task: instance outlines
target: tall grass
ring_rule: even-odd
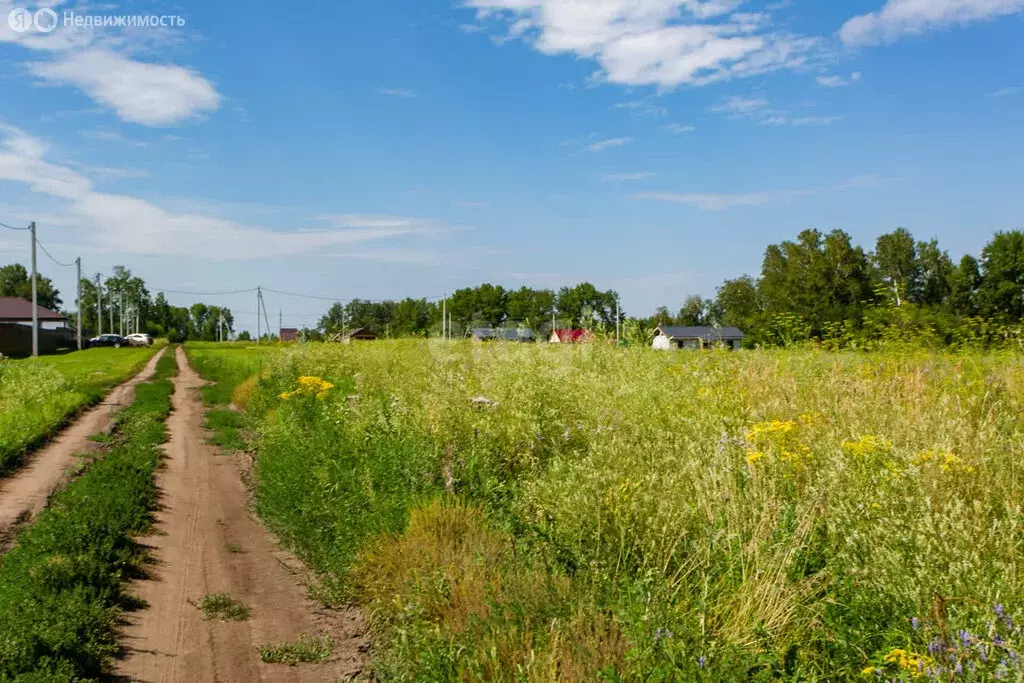
[[[0,360],[0,476],[14,468],[28,450],[37,445],[65,424],[74,413],[98,401],[112,388],[140,370],[156,351],[152,348],[99,348],[59,355],[20,360]]]
[[[377,665],[385,677],[399,680],[510,679],[621,680],[834,680],[870,676],[979,680],[1019,676],[1024,586],[1024,421],[1024,374],[1018,356],[792,351],[675,354],[590,346],[479,345],[407,341],[346,346],[310,345],[273,355],[247,405],[257,441],[257,508],[266,521],[320,571],[334,576],[368,611],[381,643]]]
[[[171,383],[165,379],[176,372],[173,354],[165,354],[158,364],[156,381],[138,385],[134,403],[118,415],[116,434],[107,453],[52,499],[34,523],[20,532],[12,549],[0,558],[0,680],[68,681],[95,678],[106,672],[106,664],[116,652],[117,609],[126,602],[120,586],[125,577],[140,572],[144,553],[131,538],[147,530],[156,497],[153,475],[162,455],[159,446],[165,438],[164,421],[170,410]]]

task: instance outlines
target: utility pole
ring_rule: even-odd
[[[261,337],[261,325],[260,314],[262,299],[261,288],[257,286],[257,343],[260,343]]]
[[[32,338],[32,353],[33,357],[39,356],[38,339],[38,310],[37,277],[36,224],[34,221],[30,224],[32,248],[31,264],[32,268],[31,282],[32,300],[32,323],[33,327]]]
[[[77,326],[77,346],[78,350],[82,350],[82,309],[81,286],[81,257],[76,257],[76,271],[77,275],[76,282],[77,287],[76,292]]]
[[[119,330],[120,336],[124,337],[125,331],[125,320],[124,297],[124,293],[123,288],[120,293],[120,303],[119,310],[120,326]]]
[[[97,273],[96,278],[97,304],[97,336],[102,335],[102,300],[101,277],[99,273]]]
[[[618,343],[620,340],[620,315],[619,300],[616,296],[616,342]]]
[[[442,322],[442,339],[447,341],[447,300],[446,295],[443,301]]]
[[[281,333],[283,326],[283,312],[280,308],[279,311],[279,333],[278,338],[280,342],[281,339]]]

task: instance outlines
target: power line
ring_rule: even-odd
[[[335,302],[349,302],[358,300],[369,303],[383,303],[391,301],[398,301],[393,299],[354,299],[303,294],[281,291],[263,287],[263,291],[291,297],[311,299]],[[443,296],[432,296],[428,297],[418,297],[418,299],[429,301],[443,299]]]
[[[41,242],[37,238],[36,244],[43,252],[46,255],[56,264],[63,267],[72,267],[77,264],[74,262],[68,263],[64,263],[54,258]]]
[[[11,230],[20,231],[29,231],[31,228],[31,226],[21,227],[21,228],[8,225],[4,223],[0,222],[0,227],[6,228]]]
[[[151,286],[146,289],[158,292],[187,295],[202,296],[216,296],[242,294],[255,292],[257,288],[252,288],[243,290],[239,290],[215,292],[203,292],[183,291]]]

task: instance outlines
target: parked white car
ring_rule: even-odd
[[[131,346],[150,346],[153,344],[153,340],[150,335],[142,333],[135,333],[133,334],[127,335],[126,339]]]

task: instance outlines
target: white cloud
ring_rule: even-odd
[[[690,205],[704,211],[723,211],[736,207],[755,207],[789,201],[799,197],[815,195],[829,190],[840,191],[851,189],[871,188],[878,187],[888,181],[873,175],[862,175],[844,181],[830,188],[821,187],[783,190],[770,190],[747,193],[693,193],[649,192],[634,194],[630,199],[667,202]]]
[[[919,35],[928,31],[964,25],[975,22],[992,19],[1024,11],[1024,0],[888,0],[880,10],[851,18],[840,28],[839,37],[848,46],[868,45],[894,41],[905,35]]]
[[[48,83],[77,87],[95,101],[111,108],[124,120],[149,126],[165,126],[184,120],[200,112],[214,110],[220,106],[221,98],[212,84],[195,71],[175,65],[150,64],[133,60],[105,49],[91,49],[71,53],[52,61],[36,62],[29,65],[31,71]]]
[[[696,130],[695,126],[691,125],[685,125],[677,123],[672,123],[663,127],[664,131],[674,134],[679,134],[691,132]]]
[[[4,20],[15,5],[11,0],[0,0],[0,43],[12,43],[44,55],[46,59],[29,63],[28,70],[45,84],[74,87],[124,120],[149,126],[164,126],[181,122],[201,113],[216,110],[221,105],[221,97],[212,83],[196,71],[181,66],[142,61],[128,55],[134,52],[151,51],[156,47],[173,42],[174,38],[159,30],[116,34],[107,28],[77,29],[60,26],[50,34],[14,33]]]
[[[332,246],[348,245],[403,236],[433,234],[447,229],[443,225],[421,218],[379,215],[343,214],[320,216],[319,220],[327,222],[328,227],[282,231],[249,225],[202,213],[173,212],[144,199],[97,191],[88,177],[67,165],[47,161],[49,150],[46,144],[18,129],[0,124],[0,180],[25,184],[32,191],[63,202],[68,221],[80,225],[82,235],[89,235],[89,249],[115,253],[196,256],[217,260],[243,260],[306,253]]]
[[[796,190],[792,191],[768,191],[743,194],[717,194],[657,192],[634,194],[632,199],[660,201],[690,205],[705,211],[721,211],[740,206],[748,207],[765,205],[785,198],[815,193],[814,190]]]
[[[805,116],[787,119],[786,124],[799,127],[803,126],[816,127],[820,127],[827,126],[842,120],[842,116]]]
[[[657,176],[657,173],[649,171],[644,171],[640,172],[625,173],[609,174],[604,174],[601,179],[606,182],[617,181],[635,181],[653,178]]]
[[[653,116],[657,117],[669,115],[669,110],[665,106],[654,104],[647,100],[634,100],[632,101],[620,102],[613,105],[613,109],[622,109],[629,110],[638,115]]]
[[[1021,92],[1022,88],[1018,86],[1007,86],[999,89],[989,94],[990,97],[1004,97],[1014,95]]]
[[[770,12],[736,12],[744,0],[603,0],[599,2],[575,0],[466,0],[466,6],[477,9],[477,21],[502,22],[508,29],[500,40],[522,39],[544,54],[569,54],[596,61],[600,67],[596,79],[622,85],[652,85],[667,89],[686,84],[698,85],[803,65],[819,47],[817,39],[794,35],[774,25]]]
[[[103,142],[109,142],[123,144],[131,147],[142,148],[148,147],[149,143],[144,141],[131,139],[126,137],[121,133],[117,131],[105,128],[79,130],[79,135],[85,139]]]
[[[842,116],[792,116],[791,112],[772,108],[769,101],[762,97],[731,96],[724,99],[720,103],[709,108],[711,112],[721,114],[730,119],[751,119],[763,126],[793,126],[797,127],[814,126],[818,127],[830,125],[842,119]]]
[[[634,139],[631,137],[620,137],[616,138],[613,138],[601,140],[586,147],[586,151],[593,152],[600,152],[609,148],[620,147],[629,143]]]
[[[839,75],[826,75],[817,77],[816,81],[821,85],[825,87],[832,88],[847,87],[862,80],[862,72],[853,72],[848,79]]]
[[[768,100],[758,97],[731,96],[726,98],[720,103],[709,108],[709,111],[738,117],[750,115],[766,108],[769,104]]]
[[[378,93],[385,96],[393,97],[408,98],[410,99],[419,97],[415,90],[407,89],[385,88],[379,88]]]

